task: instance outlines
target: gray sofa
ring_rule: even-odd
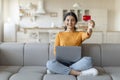
[[[49,59],[53,59],[54,58],[53,53],[53,44],[43,43],[0,43],[0,80],[120,80],[120,44],[82,44],[82,56],[89,56],[93,57],[94,66],[99,70],[99,75],[97,76],[77,76],[77,77],[70,75],[52,74],[46,74],[46,63]]]

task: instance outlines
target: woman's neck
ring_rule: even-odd
[[[66,32],[74,32],[75,31],[74,27],[73,29],[68,29],[70,28],[66,29]]]

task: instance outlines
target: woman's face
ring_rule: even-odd
[[[76,22],[75,18],[72,16],[67,16],[64,22],[65,26],[67,26],[67,29],[74,29]]]

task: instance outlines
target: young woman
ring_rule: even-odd
[[[78,20],[77,21],[77,16],[74,14],[76,13],[70,12],[68,13],[64,16],[64,20],[65,28],[64,26],[65,31],[63,32],[59,32],[56,36],[54,47],[54,56],[56,53],[56,46],[80,46],[84,40],[85,40],[91,36],[92,32],[92,28],[94,28],[95,24],[93,20],[90,20],[88,24],[88,28],[86,32],[80,31],[76,31],[76,27],[75,26]],[[68,74],[77,76],[80,75],[97,75],[98,73],[97,69],[93,68],[92,59],[91,57],[84,57],[82,58],[76,62],[75,62],[72,64],[68,64],[67,62],[63,61],[60,62],[56,60],[51,60],[47,62],[47,67],[50,72],[61,74]]]

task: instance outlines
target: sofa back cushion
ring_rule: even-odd
[[[24,47],[24,65],[27,66],[45,66],[47,61],[48,61],[48,51],[49,47],[48,49],[49,44],[47,43],[26,43]]]
[[[10,64],[10,66],[14,65],[12,66],[22,66],[23,64],[23,48],[24,44],[22,43],[1,43],[0,46],[0,65],[2,65],[6,66],[4,65],[9,66]]]
[[[82,55],[84,56],[88,56],[92,57],[94,66],[101,66],[101,53],[100,44],[82,44]]]
[[[119,63],[120,59],[120,44],[102,44],[101,46],[101,50],[102,62],[102,66],[120,66],[120,61]]]

